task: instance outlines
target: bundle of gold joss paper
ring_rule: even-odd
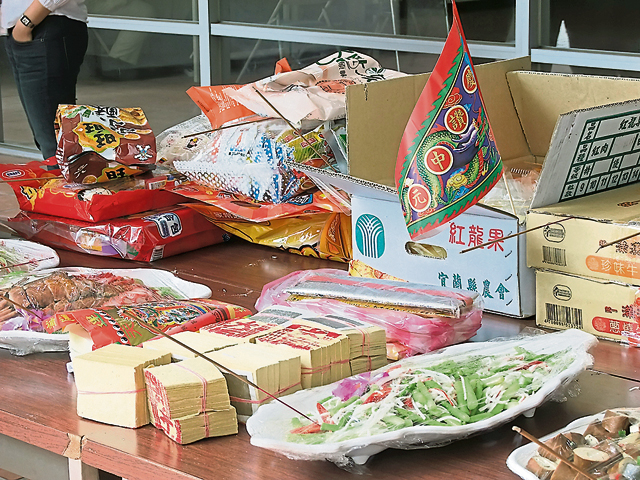
[[[252,343],[242,343],[235,346],[227,348],[208,354],[207,356],[242,377],[248,380],[272,395],[277,397],[293,393],[301,389],[301,370],[299,354]],[[224,373],[227,381],[231,403],[236,409],[240,420],[244,421],[257,410],[259,406],[272,400],[266,393],[247,384],[232,375]]]
[[[240,341],[232,338],[214,337],[196,332],[184,331],[172,335],[175,339],[197,351],[197,352],[206,354],[210,352],[235,345]],[[183,360],[197,357],[197,355],[188,349],[165,337],[155,338],[157,339],[148,340],[141,345],[147,349],[170,351],[174,360]]]
[[[168,351],[148,350],[117,344],[111,344],[91,352],[76,356],[73,360],[73,366],[77,391],[77,413],[81,417],[109,424],[132,428],[136,428],[148,424],[150,420],[145,383],[144,367],[169,364],[172,356]]]
[[[225,378],[215,366],[203,358],[193,358],[175,363],[146,369],[144,373],[147,387],[149,408],[153,425],[162,430],[172,439],[181,444],[187,444],[205,438],[234,434],[238,431],[235,407],[231,406]]]

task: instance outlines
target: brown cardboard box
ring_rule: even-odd
[[[640,291],[637,286],[542,270],[537,270],[536,275],[537,302],[536,325],[554,329],[578,328],[601,338],[637,344],[640,337],[640,327],[637,320],[640,316]]]
[[[485,309],[518,317],[531,316],[535,310],[534,274],[526,265],[525,239],[519,236],[500,243],[500,249],[483,248],[461,255],[459,251],[472,245],[471,231],[483,233],[482,242],[487,241],[492,231],[508,235],[524,229],[524,221],[513,214],[508,207],[499,209],[476,205],[450,222],[462,235],[447,228],[422,243],[420,250],[426,252],[438,251],[445,253],[433,256],[412,253],[408,247],[411,241],[405,227],[394,181],[397,153],[403,130],[427,79],[427,74],[347,87],[347,117],[349,160],[349,176],[303,167],[306,173],[352,194],[352,210],[354,257],[380,271],[409,281],[473,289],[484,294]],[[598,185],[592,190],[590,181],[601,176],[596,170],[581,169],[578,179],[571,177],[581,168],[579,164],[606,161],[617,148],[626,148],[632,156],[636,146],[633,140],[640,127],[640,80],[629,79],[540,73],[520,70],[530,70],[529,58],[504,61],[478,65],[476,71],[499,151],[507,170],[533,164],[543,165],[530,208],[537,208],[598,191]],[[608,189],[622,185],[620,176],[617,181],[607,182],[603,188]],[[376,248],[366,248],[374,242]],[[631,175],[626,182],[635,181]]]
[[[640,236],[600,249],[602,245],[640,232],[640,185],[634,184],[625,187],[532,210],[527,214],[527,226],[531,228],[562,220],[562,222],[540,228],[527,234],[527,262],[530,267],[546,269],[607,280],[614,280],[640,286]],[[640,164],[624,170],[630,175],[640,176]]]

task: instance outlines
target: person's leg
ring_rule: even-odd
[[[55,155],[56,145],[54,121],[58,104],[74,104],[76,100],[76,86],[77,78],[87,45],[87,25],[61,16],[51,15],[34,29],[32,42],[18,43],[10,37],[7,40],[7,50],[22,103],[27,116],[36,144],[41,151],[45,159]]]

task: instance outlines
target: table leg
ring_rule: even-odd
[[[68,458],[5,435],[0,435],[0,466],[4,469],[32,480],[98,480],[98,470],[82,463],[81,461]]]

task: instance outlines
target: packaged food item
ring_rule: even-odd
[[[272,450],[294,459],[315,460],[329,460],[341,466],[365,463],[369,457],[387,448],[415,449],[436,447],[496,428],[527,412],[532,415],[537,407],[547,400],[564,396],[562,388],[592,364],[594,359],[586,352],[598,342],[594,336],[577,330],[537,335],[505,340],[457,345],[432,354],[410,357],[367,374],[358,375],[330,385],[302,391],[287,397],[287,403],[312,418],[318,424],[313,424],[285,406],[274,403],[261,407],[246,423],[253,445]]]
[[[157,174],[149,173],[133,177],[124,178],[100,185],[69,184],[60,176],[60,170],[48,170],[44,162],[32,162],[22,165],[0,165],[0,177],[19,180],[10,183],[21,210],[91,222],[96,222],[175,205],[183,201],[184,197],[166,190],[174,187],[182,182],[182,178],[169,174]]]
[[[207,117],[210,123],[210,128],[217,128],[229,122],[239,120],[245,121],[259,118],[255,113],[235,100],[225,92],[226,89],[237,90],[245,85],[217,85],[215,86],[194,86],[190,88],[186,92]]]
[[[68,157],[66,163],[62,166],[61,170],[66,180],[71,183],[90,184],[103,183],[131,176],[142,174],[151,170],[151,166],[145,165],[127,165],[114,161],[110,161],[93,151],[87,151]]]
[[[186,161],[191,160],[195,155],[208,149],[214,137],[213,132],[207,132],[212,129],[211,124],[204,114],[200,114],[190,119],[168,128],[159,134],[156,138],[158,159],[156,163],[166,167],[172,167],[174,160]]]
[[[575,420],[562,429],[539,439],[545,444],[568,461],[597,478],[632,480],[640,478],[640,466],[637,462],[640,452],[640,409],[622,407],[608,410]],[[550,453],[533,443],[528,443],[518,448],[509,455],[506,465],[516,474],[526,480],[542,480],[572,478],[579,478],[577,472]]]
[[[69,182],[90,184],[107,181],[139,173],[146,169],[140,167],[154,165],[156,158],[156,147],[155,138],[142,109],[83,105],[59,105],[56,117],[56,133],[58,142],[56,157],[64,177]]]
[[[267,222],[277,219],[321,213],[335,212],[340,211],[323,192],[315,191],[309,191],[296,196],[283,203],[257,202],[245,196],[216,190],[190,182],[171,187],[172,192],[182,195],[187,198],[201,202],[201,204],[190,204],[191,207],[208,216],[213,221],[240,221],[247,220],[253,222]]]
[[[407,352],[412,354],[427,352],[469,339],[480,328],[482,316],[482,305],[480,296],[476,293],[443,287],[388,280],[351,277],[344,271],[330,269],[321,269],[296,272],[265,285],[255,307],[260,310],[272,305],[286,305],[324,315],[346,316],[363,322],[381,326],[386,330],[387,342],[396,342],[408,347]]]
[[[276,113],[256,92],[256,88],[286,118],[295,124],[303,120],[314,120],[325,121],[344,117],[346,113],[346,86],[404,76],[406,74],[385,69],[373,58],[351,50],[343,50],[326,57],[300,70],[292,71],[283,70],[275,75],[239,88],[225,87],[222,92],[251,111],[261,115],[275,117]]]
[[[76,357],[73,361],[74,376],[77,392],[77,412],[80,417],[104,423],[131,428],[137,428],[148,424],[150,420],[144,372],[144,368],[153,365],[163,365],[171,363],[171,355],[167,352],[154,351],[114,344]]]
[[[15,217],[8,220],[10,226],[25,238],[58,248],[92,254],[148,262],[230,240],[230,235],[187,206],[174,206],[100,222],[92,223],[35,213],[21,212]]]
[[[70,311],[56,314],[50,322],[51,326],[50,331],[62,330],[69,324],[78,323],[89,332],[95,349],[113,343],[120,343],[124,345],[138,345],[157,336],[142,324],[147,323],[165,332],[171,328],[210,312],[217,311],[215,317],[225,320],[246,316],[251,312],[242,307],[210,299],[196,299],[194,300],[167,300],[133,305],[111,306]]]

